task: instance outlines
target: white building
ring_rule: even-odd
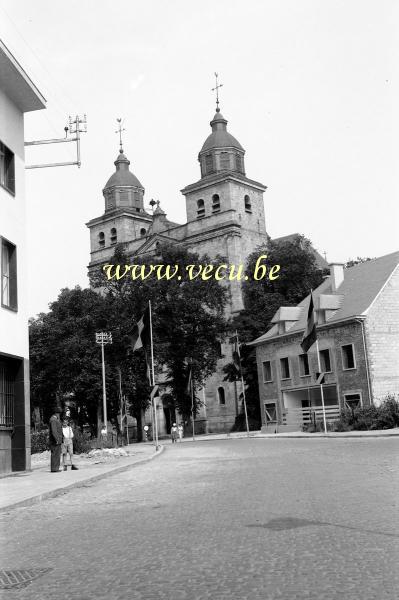
[[[0,261],[1,265],[0,312],[0,473],[30,469],[30,418],[28,340],[26,217],[24,145],[24,113],[45,108],[45,100],[23,69],[4,44],[0,40]]]

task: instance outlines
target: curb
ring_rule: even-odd
[[[343,433],[336,434],[332,432],[326,434],[322,433],[306,434],[308,435],[300,434],[295,434],[291,435],[282,433],[278,434],[263,434],[223,437],[212,436],[200,438],[199,436],[195,441],[203,441],[201,442],[212,441],[239,440],[244,439],[323,439],[321,438],[330,439],[356,439],[363,438],[361,439],[370,438],[374,439],[377,438],[394,438],[399,437],[399,430],[398,433],[375,433],[370,434],[360,433],[355,435]]]
[[[106,472],[94,475],[77,482],[73,482],[68,485],[24,499],[0,508],[0,514],[16,508],[31,506],[39,503],[47,499],[53,498],[71,490],[71,489],[85,486],[89,482],[93,482],[118,474],[145,463],[151,461],[158,456],[160,456],[164,450],[164,446],[160,446],[159,450],[154,452],[151,456],[140,459],[133,463],[120,466]]]

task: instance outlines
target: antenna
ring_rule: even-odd
[[[81,165],[80,148],[80,133],[87,133],[87,117],[85,113],[82,119],[78,115],[73,119],[70,115],[69,118],[68,125],[64,127],[65,134],[65,138],[60,138],[45,140],[36,140],[24,143],[24,146],[28,146],[59,143],[76,142],[77,156],[76,161],[68,162],[54,163],[31,165],[26,165],[24,169],[29,169],[77,165],[79,169]],[[68,137],[68,135],[76,136],[74,137]]]

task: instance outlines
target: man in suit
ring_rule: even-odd
[[[51,472],[60,472],[60,468],[61,448],[63,437],[62,429],[62,425],[60,420],[60,416],[62,409],[59,405],[55,405],[53,410],[53,414],[50,419],[49,426],[49,442],[51,453]]]

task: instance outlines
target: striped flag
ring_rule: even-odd
[[[145,351],[150,345],[150,325],[149,310],[147,306],[141,318],[135,325],[134,330],[131,336],[131,343],[133,351],[135,351],[143,347]]]
[[[304,353],[307,353],[310,348],[317,340],[316,327],[314,316],[314,308],[312,292],[311,291],[308,310],[307,323],[301,343],[301,347]]]

